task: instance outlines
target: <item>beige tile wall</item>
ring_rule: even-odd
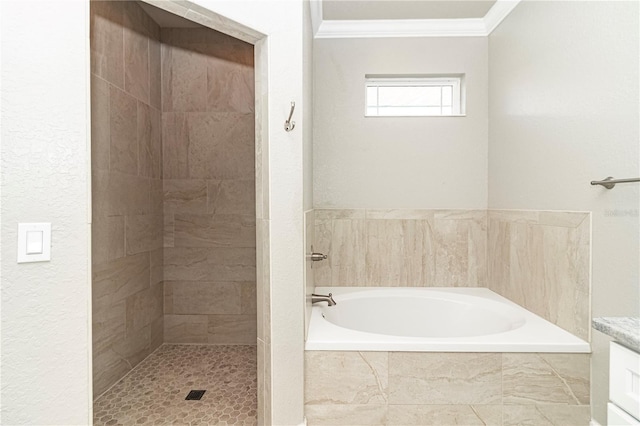
[[[93,287],[94,393],[97,397],[163,342],[228,344],[256,344],[255,204],[253,47],[209,29],[160,29],[135,2],[91,1],[93,226],[92,231]]]
[[[315,209],[314,232],[312,236],[315,250],[328,255],[328,260],[314,263],[313,280],[316,286],[474,286],[487,287],[561,327],[588,341],[590,334],[590,214],[583,212],[468,210],[381,210]]]
[[[162,29],[162,123],[164,190],[163,200],[164,210],[164,338],[168,343],[256,344],[256,244],[253,46],[209,29]]]
[[[488,287],[502,295],[587,341],[590,339],[590,214],[581,212],[510,211],[489,210],[488,215]]]
[[[314,264],[314,278],[316,286],[486,286],[486,210],[340,210],[316,209],[315,214],[315,250],[329,255],[328,260]]]
[[[559,425],[587,426],[590,419],[589,394],[589,354],[487,353],[340,352],[326,351],[307,351],[305,355],[305,412],[309,425]]]
[[[162,167],[160,81],[155,77],[160,71],[160,28],[133,2],[92,1],[90,5],[91,23],[92,193],[92,242],[93,354],[94,396],[98,396],[119,379],[163,342],[162,233]]]

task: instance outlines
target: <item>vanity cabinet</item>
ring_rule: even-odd
[[[640,354],[615,342],[610,342],[610,349],[609,395],[608,414],[608,426],[621,425],[635,425],[640,426]]]

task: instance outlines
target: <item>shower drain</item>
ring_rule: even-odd
[[[200,400],[206,391],[207,390],[191,390],[186,397],[185,400]]]

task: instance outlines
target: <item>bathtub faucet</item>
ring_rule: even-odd
[[[331,293],[327,295],[312,294],[312,304],[314,304],[320,302],[327,302],[328,306],[332,306],[336,305],[336,303],[333,298]]]

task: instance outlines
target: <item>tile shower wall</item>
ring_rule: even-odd
[[[590,417],[589,394],[589,354],[495,353],[445,353],[308,351],[305,355],[305,412],[309,425],[572,425],[588,425]]]
[[[589,212],[558,212],[490,210],[488,214],[488,258],[489,288],[587,341],[590,341],[590,239],[591,225]]]
[[[160,29],[135,2],[91,1],[90,6],[91,19],[92,207],[92,240],[93,356],[94,396],[100,395],[163,342],[162,234],[163,208],[161,172],[162,163],[160,93]]]
[[[164,338],[168,343],[256,344],[256,227],[255,196],[254,91],[253,46],[209,29],[175,29],[162,29],[162,122],[164,193]]]

